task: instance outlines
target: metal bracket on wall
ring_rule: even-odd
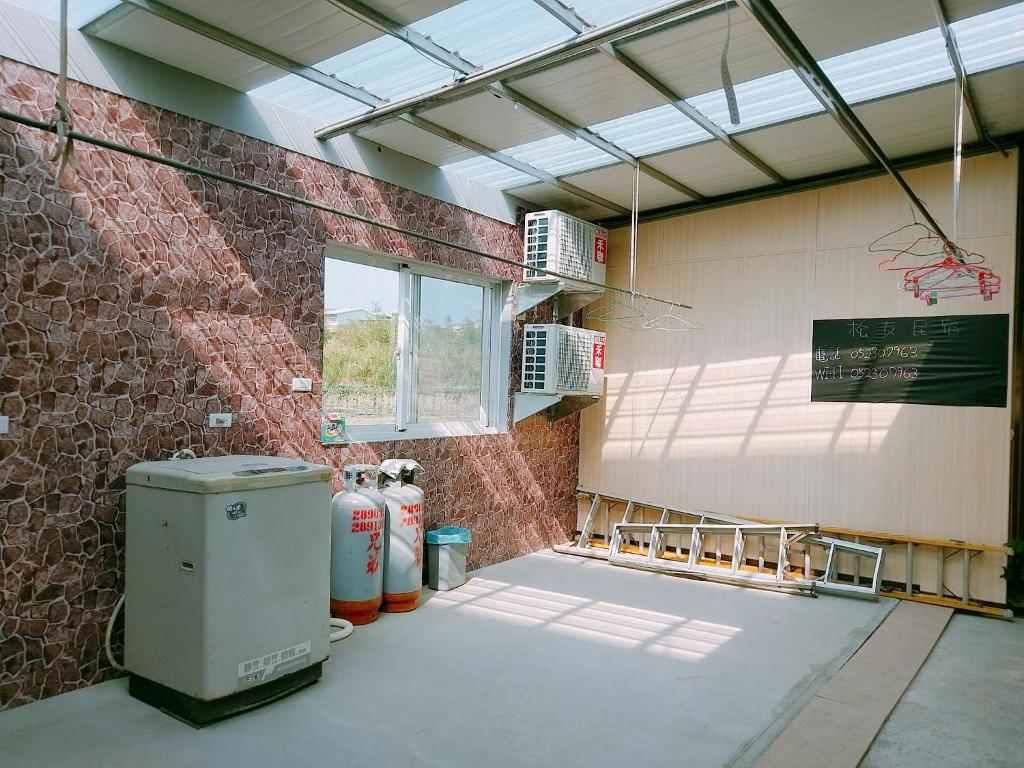
[[[602,296],[604,292],[577,286],[570,282],[558,280],[526,282],[520,286],[516,296],[516,310],[518,315],[523,313],[552,297],[556,298],[554,321],[562,320],[577,310],[595,301]]]
[[[517,392],[514,396],[514,422],[518,423],[531,416],[557,404],[562,399],[562,395],[548,395],[531,393]]]
[[[514,421],[517,423],[528,417],[546,409],[550,422],[558,421],[598,402],[600,398],[596,396],[554,395],[546,395],[520,392],[515,394],[514,409]]]

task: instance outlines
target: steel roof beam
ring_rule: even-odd
[[[637,157],[589,130],[579,126],[523,94],[502,84],[497,86],[506,97],[515,101],[546,120],[560,125],[574,137],[580,139],[605,152],[615,158],[632,166],[639,166],[642,172],[675,190],[696,200],[704,200],[704,195],[652,167]]]
[[[963,98],[976,133],[979,138],[996,146],[1003,155],[1007,156],[1006,152],[992,141],[979,113],[971,91],[967,75],[956,39],[948,23],[948,15],[944,6],[943,0],[932,0],[932,4],[939,29],[944,39],[948,59],[958,81],[962,84]]]
[[[539,180],[548,183],[574,195],[587,200],[622,215],[628,215],[630,210],[620,205],[572,184],[556,176],[516,159],[505,153],[487,146],[414,114],[402,116],[403,120],[432,134],[464,147]]]
[[[680,96],[641,65],[612,44],[605,44],[600,50],[627,68],[635,75],[657,92],[672,106],[706,131],[715,139],[741,158],[777,183],[784,183],[786,178],[714,122],[708,118],[684,98]]]
[[[379,31],[399,39],[432,59],[439,64],[462,74],[470,73],[481,69],[456,53],[436,43],[430,38],[370,7],[359,0],[326,0],[340,10]]]
[[[586,21],[578,15],[574,8],[569,7],[559,0],[533,0],[535,4],[577,33],[581,33],[586,30],[594,26]]]
[[[570,39],[522,56],[498,66],[478,71],[453,84],[440,87],[419,95],[384,105],[365,114],[327,125],[315,132],[316,139],[327,139],[348,132],[390,121],[407,112],[425,110],[485,89],[487,85],[503,80],[525,76],[548,66],[553,62],[630,34],[672,21],[683,15],[690,14],[707,6],[722,2],[722,0],[678,0],[669,5],[639,13],[617,22],[594,29]]]
[[[740,5],[788,63],[794,72],[870,162],[879,165],[893,177],[928,224],[943,240],[950,242],[930,212],[836,88],[800,39],[774,6],[770,0],[738,0]]]
[[[403,42],[443,67],[451,69],[459,75],[469,75],[481,68],[458,54],[436,43],[431,39],[357,0],[327,0],[333,5],[347,14]],[[550,126],[572,138],[573,134],[557,123],[545,120]],[[486,88],[499,96],[504,96],[497,87],[491,85]]]
[[[708,198],[704,203],[686,203],[643,212],[638,216],[641,222],[661,219],[743,203],[756,201],[825,187],[847,182],[877,177],[886,174],[886,170],[875,164],[833,171],[811,177],[788,181],[785,185],[771,185],[721,194]],[[1024,158],[1024,134],[1019,133],[993,138],[994,143],[980,142],[963,145],[964,158],[996,152],[1002,145],[1016,144]],[[897,159],[894,163],[903,171],[947,161],[952,148],[944,148]],[[609,228],[628,226],[630,219],[626,216],[604,219],[600,223]]]
[[[668,103],[740,157],[777,183],[783,183],[787,180],[764,161],[732,137],[724,130],[627,54],[619,49],[614,43],[606,43],[598,46],[598,50],[626,68],[665,99]],[[592,26],[559,0],[534,0],[535,3],[578,34],[583,32]]]
[[[81,33],[86,35],[97,36],[102,32],[119,21],[132,12],[132,6],[124,4],[118,4],[96,17],[80,28]]]
[[[321,86],[371,106],[386,104],[385,100],[363,89],[345,82],[325,72],[301,64],[252,42],[238,37],[227,31],[153,0],[121,0],[125,6],[132,6],[219,43],[243,52],[262,62],[279,68]],[[406,122],[476,153],[481,154],[525,174],[620,214],[630,212],[624,207],[493,149],[487,147],[422,118],[404,114],[401,119]]]
[[[265,63],[301,77],[371,107],[380,107],[386,105],[386,101],[375,96],[364,89],[344,82],[331,75],[298,62],[231,33],[155,0],[120,0],[123,4],[133,7],[255,58]]]
[[[512,101],[554,128],[574,139],[580,139],[620,161],[640,167],[641,171],[663,184],[695,200],[703,200],[704,196],[690,187],[641,161],[636,157],[615,144],[505,84],[499,81],[486,84],[485,90]],[[439,63],[465,75],[478,71],[479,67],[402,24],[356,0],[328,0],[335,6],[381,31],[397,38]],[[484,154],[495,159],[495,150],[479,144],[485,149]],[[456,136],[461,135],[442,127],[436,126]]]

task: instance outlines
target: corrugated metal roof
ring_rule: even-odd
[[[539,49],[560,40],[568,39],[574,33],[530,0],[501,0],[500,4],[491,0],[465,0],[457,5],[413,24],[412,28],[429,37],[441,46],[458,52],[465,59],[479,66],[490,67],[514,57]]]
[[[422,117],[497,149],[520,145],[560,133],[547,122],[541,122],[526,109],[518,108],[513,102],[490,93],[484,92],[419,113]]]
[[[413,126],[403,121],[394,121],[359,132],[359,135],[368,140],[449,170],[449,164],[476,157],[475,153]]]
[[[663,4],[665,0],[570,0],[572,1],[563,3],[572,7],[584,21],[592,25],[603,25],[629,15],[634,15]]]
[[[164,3],[213,25],[305,64],[312,65],[377,38],[381,33],[322,0],[304,0],[285,4],[274,0],[222,0],[212,3],[207,0],[163,0]],[[232,87],[246,91],[282,77],[283,73],[278,69],[167,22],[139,9],[126,9],[124,15],[97,33],[100,38]],[[374,8],[410,22],[455,4],[458,0],[374,0]]]
[[[581,125],[590,125],[655,107],[665,102],[654,91],[640,83],[632,73],[603,54],[595,53],[589,56],[531,77],[515,80],[512,84],[515,89],[548,106],[556,107],[561,114]]]
[[[120,4],[120,0],[77,0],[77,2],[70,2],[68,6],[68,23],[70,27],[77,29]],[[19,7],[55,21],[59,21],[60,15],[61,0],[3,0],[9,4]]]
[[[929,0],[916,0],[909,2],[902,0],[846,0],[842,2],[815,0],[776,0],[777,8],[815,58],[821,60],[907,36],[936,27],[936,21]]]
[[[1024,14],[1019,3],[1014,5],[951,24],[967,73],[974,73],[1018,63],[1024,60]]]
[[[707,132],[670,105],[659,107],[594,125],[593,129],[602,136],[637,156],[647,155],[685,144],[696,143],[711,137]]]
[[[738,137],[746,147],[762,158],[770,158],[773,167],[786,178],[796,179],[863,165],[867,161],[829,114],[820,113],[809,117],[744,133]]]
[[[564,211],[584,219],[598,219],[608,217],[613,212],[593,203],[579,198],[557,187],[544,183],[538,183],[531,185],[517,188],[513,191],[518,197],[543,209],[556,209]]]
[[[711,12],[621,45],[624,52],[789,178],[862,164],[862,158],[747,17],[736,8],[728,15]],[[948,145],[952,140],[951,71],[930,3],[883,0],[775,0],[780,11],[889,153],[896,156]],[[525,94],[637,156],[650,156],[650,164],[707,195],[768,183],[766,177],[721,145],[618,63],[596,52],[514,83]],[[397,100],[455,81],[459,74],[320,0],[284,4],[270,0],[163,0],[181,10],[386,99]],[[128,10],[99,34],[105,39],[327,122],[365,113],[365,106],[202,37],[138,10]],[[573,174],[574,183],[618,202],[628,202],[629,168],[586,142],[558,133],[546,122],[506,101],[482,93],[426,111],[423,117],[555,175]],[[372,6],[477,65],[488,67],[571,37],[574,32],[531,0],[369,0]],[[981,113],[996,134],[1024,128],[1024,3],[1001,0],[945,0]],[[395,122],[361,131],[366,138],[500,188],[524,189],[525,175],[404,123]],[[665,0],[574,0],[575,11],[589,24],[602,25],[661,4]],[[730,66],[742,121],[734,127],[729,120],[718,67],[728,21],[731,25]],[[73,22],[79,25],[117,4],[112,0],[82,0],[72,5]],[[645,177],[651,207],[680,194]],[[9,0],[43,15],[55,15],[58,0]],[[566,192],[540,184],[525,187],[536,199],[564,198]]]
[[[726,36],[726,17],[720,13],[692,21],[658,34],[645,37],[621,46],[622,51],[653,73],[675,92],[684,97],[690,97],[719,89],[722,85],[719,67]],[[744,12],[734,8],[731,12],[731,29],[728,63],[734,82],[750,81],[785,69],[785,63]]]
[[[616,161],[603,151],[584,141],[559,134],[527,144],[509,148],[505,151],[517,159],[555,175],[563,175],[610,164]]]
[[[477,156],[457,162],[447,164],[444,170],[472,178],[483,184],[500,189],[504,189],[531,184],[535,181],[534,177],[522,173],[506,165],[484,156]]]
[[[699,192],[708,196],[721,194],[739,189],[754,188],[770,184],[771,180],[718,142],[709,142],[665,153],[648,159],[650,165],[674,178],[679,179]]]
[[[572,184],[582,187],[626,208],[630,208],[633,184],[633,167],[620,163],[615,165],[574,175],[570,180]],[[689,202],[690,198],[641,172],[640,178],[639,193],[640,207],[648,209]]]
[[[998,136],[1024,130],[1024,67],[1003,68],[971,76],[970,81],[974,100],[987,128],[992,135]]]
[[[821,62],[824,71],[851,104],[859,104],[953,80],[953,75],[939,30],[934,27],[902,37],[832,57]],[[740,133],[823,112],[821,105],[789,69],[742,82],[735,86],[741,121],[736,127],[730,124],[724,91],[720,88],[688,99],[691,104],[728,133]],[[708,134],[667,104],[589,126],[596,132],[638,156],[684,147],[704,141]],[[979,67],[989,62],[1024,61],[1024,36],[1017,34],[1015,25],[1024,24],[1024,2],[956,23],[953,30],[964,37],[968,46],[966,54]],[[865,113],[873,117],[880,114],[896,124],[895,132],[886,139],[898,150],[895,155],[922,152],[935,147],[940,128],[927,126],[918,113],[902,116],[900,112],[872,105]],[[572,152],[572,158],[565,158],[565,167],[584,168],[581,164],[591,157],[595,168],[610,163],[604,153],[579,152],[573,144],[562,140],[529,145],[546,154],[534,156],[534,164],[549,169],[563,167],[562,158],[549,156],[553,153]],[[671,176],[704,192],[681,167]],[[935,103],[922,95],[914,103],[927,107],[927,114],[935,115]],[[905,126],[907,142],[897,140],[901,122]],[[773,157],[768,152],[762,158],[772,165]],[[952,113],[952,101],[947,104],[947,120]],[[998,25],[999,34],[988,32]],[[510,148],[512,155],[521,148]],[[740,161],[747,170],[754,170]]]
[[[855,107],[854,110],[885,151],[892,157],[899,157],[951,146],[954,141],[954,87],[950,82]],[[971,142],[977,139],[969,118],[964,119],[964,141]]]

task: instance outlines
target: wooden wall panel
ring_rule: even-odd
[[[912,219],[906,201],[890,178],[877,178],[645,224],[639,229],[638,289],[693,304],[704,330],[688,333],[636,332],[608,326],[607,397],[583,413],[580,483],[614,494],[753,517],[817,522],[844,527],[1000,545],[1007,537],[1010,427],[1009,409],[936,407],[919,404],[810,403],[811,331],[814,318],[1012,312],[1017,160],[993,154],[965,160],[957,231],[964,246],[984,253],[1004,280],[1003,291],[990,303],[976,298],[948,300],[931,307],[896,289],[898,273],[878,271],[868,243]],[[952,230],[949,164],[914,170],[907,178],[944,226]],[[610,233],[609,281],[627,284],[628,229]],[[1003,588],[994,563],[978,561],[983,599],[1002,600]]]

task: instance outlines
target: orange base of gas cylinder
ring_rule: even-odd
[[[416,609],[421,592],[421,588],[413,591],[402,593],[384,593],[383,600],[382,610],[386,612],[408,612]]]
[[[356,601],[349,601],[330,599],[330,613],[332,617],[344,619],[355,625],[363,625],[371,623],[377,619],[382,602],[382,598],[378,597],[370,600]]]

